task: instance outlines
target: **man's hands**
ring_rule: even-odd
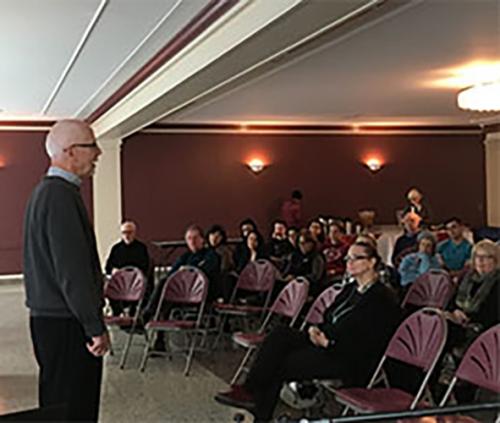
[[[321,346],[319,347],[327,348],[329,344],[329,340],[321,330],[314,326],[310,326],[308,332],[310,339],[310,341],[316,346]]]
[[[90,353],[97,357],[101,357],[105,355],[111,348],[111,344],[108,332],[104,332],[102,335],[98,336],[92,337],[92,342],[87,343],[87,348]]]

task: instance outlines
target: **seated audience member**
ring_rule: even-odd
[[[136,238],[137,228],[135,223],[131,221],[126,221],[121,226],[121,233],[122,237],[121,241],[114,245],[111,250],[105,266],[106,274],[110,275],[124,267],[131,266],[139,268],[143,272],[145,276],[148,276],[150,265],[150,259],[146,245],[137,239]]]
[[[500,296],[500,247],[496,245],[490,240],[483,240],[474,245],[472,252],[472,269],[465,275],[460,284],[447,314],[449,320],[448,339],[445,350],[454,354],[458,363],[467,347],[481,333],[500,322],[499,300]],[[469,402],[473,400],[475,391],[468,386],[456,392],[459,402]]]
[[[464,238],[464,227],[459,218],[453,218],[447,221],[445,225],[449,238],[443,241],[438,244],[437,251],[441,258],[444,264],[444,267],[453,275],[459,274],[464,268],[471,256],[472,247],[471,243]]]
[[[420,216],[421,220],[420,222],[420,226],[424,227],[430,224],[429,220],[430,216],[429,210],[425,203],[423,194],[416,188],[411,188],[407,194],[407,205],[403,211],[403,216],[410,212],[414,213]]]
[[[276,220],[273,224],[273,231],[270,239],[266,246],[266,253],[269,258],[281,272],[284,269],[291,253],[293,252],[294,248],[287,238],[287,230],[286,223],[281,220]]]
[[[299,230],[295,227],[289,227],[287,231],[287,237],[289,241],[293,248],[297,248],[298,247],[297,243],[299,232]]]
[[[393,251],[391,261],[393,266],[397,268],[405,255],[416,250],[417,246],[417,237],[421,230],[420,227],[420,223],[421,219],[419,215],[412,212],[408,212],[403,217],[402,222],[404,229],[404,234],[397,238]]]
[[[475,332],[474,337],[481,332],[500,322],[499,308],[500,288],[500,248],[489,240],[482,240],[473,246],[472,255],[472,268],[464,277],[460,283],[452,307],[453,311],[448,314],[448,318],[455,324],[454,330],[460,334],[464,341],[467,329],[472,329],[468,335]],[[458,341],[459,334],[455,333],[455,341]]]
[[[242,251],[246,249],[246,239],[248,235],[251,231],[258,231],[256,223],[250,218],[247,218],[240,222],[239,229],[240,227],[240,232],[241,242],[237,244],[233,254],[233,262],[236,263],[237,261],[237,257],[242,255]]]
[[[322,251],[324,258],[325,256],[327,274],[329,279],[335,276],[341,276],[345,271],[345,267],[346,267],[344,258],[349,248],[349,244],[345,240],[345,233],[343,224],[338,221],[334,221],[329,224],[328,235]]]
[[[193,225],[188,227],[185,233],[185,240],[187,245],[188,251],[179,257],[174,263],[167,276],[159,282],[155,288],[149,301],[144,311],[144,320],[149,320],[154,314],[157,308],[163,288],[167,279],[178,270],[185,266],[192,266],[201,269],[207,277],[211,286],[213,281],[217,280],[220,270],[220,259],[218,255],[213,249],[205,247],[205,243],[203,235],[203,231],[199,226]]]
[[[282,219],[286,224],[289,227],[293,226],[297,227],[301,227],[302,223],[302,202],[303,196],[300,190],[294,190],[290,196],[292,197],[284,202],[281,208],[281,215]]]
[[[379,277],[379,281],[383,284],[389,287],[397,294],[399,294],[400,288],[400,277],[398,271],[392,266],[385,264],[381,258],[377,266],[377,270]],[[355,241],[357,243],[366,243],[372,246],[376,251],[378,246],[377,241],[375,237],[369,234],[362,234],[357,237]]]
[[[439,258],[436,254],[436,240],[433,234],[427,231],[424,231],[419,234],[417,239],[418,243],[418,251],[407,255],[403,258],[398,269],[401,277],[401,286],[404,287],[412,283],[421,275],[433,269],[441,269],[441,264]]]
[[[235,265],[237,274],[241,272],[249,262],[255,261],[262,258],[266,258],[264,242],[263,237],[256,231],[250,231],[247,235],[244,241],[244,245],[235,256]]]
[[[190,225],[185,232],[185,240],[187,245],[188,251],[179,257],[174,263],[166,277],[160,281],[155,288],[147,305],[143,312],[143,321],[146,322],[154,316],[164,287],[167,280],[170,276],[185,266],[192,266],[201,269],[209,280],[209,290],[207,302],[211,301],[214,297],[214,292],[216,288],[220,270],[220,260],[219,256],[213,249],[205,247],[205,243],[203,231],[198,225]],[[154,350],[159,351],[165,351],[164,332],[159,332],[155,341]],[[163,314],[167,315],[169,310],[162,310]]]
[[[135,223],[131,221],[126,221],[121,226],[121,241],[116,244],[112,247],[108,258],[106,262],[105,270],[107,275],[112,275],[120,269],[128,266],[135,267],[141,270],[145,277],[149,277],[150,265],[150,259],[147,246],[136,238],[137,228]],[[135,312],[135,307],[137,302],[130,302],[110,300],[110,305],[114,316],[119,316],[126,307],[131,307],[129,311],[132,316]]]
[[[223,227],[219,225],[213,225],[207,233],[207,240],[209,247],[213,249],[219,256],[220,262],[220,273],[228,273],[234,269],[234,264],[232,251],[227,244],[227,236],[225,231]]]
[[[309,291],[314,297],[325,287],[325,262],[323,256],[316,250],[316,242],[309,232],[304,232],[299,235],[298,243],[300,247],[292,253],[289,264],[283,275],[285,281],[290,281],[298,277],[305,277],[310,283]]]
[[[400,310],[392,292],[378,281],[378,275],[376,269],[379,259],[377,252],[369,244],[355,243],[350,247],[347,257],[347,269],[356,281],[346,285],[330,307],[324,312],[324,323],[318,326],[311,326],[306,332],[287,327],[278,327],[267,336],[243,385],[235,385],[229,392],[219,393],[215,398],[219,403],[247,409],[254,414],[256,421],[268,421],[272,419],[275,406],[283,383],[290,381],[304,382],[314,379],[341,379],[346,386],[365,386],[382,354],[400,319]]]
[[[315,219],[309,222],[308,229],[309,231],[316,244],[316,249],[317,247],[318,251],[322,251],[325,241],[325,234],[323,225],[320,221],[319,219]]]
[[[224,300],[228,300],[231,294],[233,279],[230,274],[235,268],[233,257],[233,252],[227,244],[227,236],[223,227],[219,225],[213,225],[207,233],[207,241],[209,248],[213,249],[219,257],[220,263],[220,271],[216,285],[217,285],[213,292],[216,297]]]

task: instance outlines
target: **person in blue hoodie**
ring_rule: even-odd
[[[401,284],[403,288],[411,284],[421,275],[433,269],[441,269],[442,267],[439,257],[436,253],[436,240],[433,234],[427,231],[422,231],[417,238],[418,248],[417,252],[411,253],[405,256],[400,263],[398,270],[401,276]]]

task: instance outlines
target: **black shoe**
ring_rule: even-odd
[[[213,399],[221,404],[238,408],[242,408],[251,412],[255,408],[255,404],[252,397],[243,387],[238,385],[233,387],[230,391],[226,392],[221,392],[216,395]]]

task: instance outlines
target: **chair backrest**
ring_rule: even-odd
[[[209,282],[207,277],[200,269],[190,266],[185,266],[177,271],[168,278],[163,289],[162,298],[160,304],[164,301],[175,303],[190,304],[199,304],[204,302],[207,295]]]
[[[459,379],[464,380],[477,386],[500,394],[500,324],[497,324],[483,333],[477,338],[474,341],[467,350],[456,372],[455,376]]]
[[[402,307],[410,305],[443,309],[445,308],[453,295],[455,288],[455,286],[450,276],[446,271],[440,270],[431,270],[418,277],[411,285],[402,303]]]
[[[291,319],[290,325],[293,325],[306,301],[309,288],[309,283],[306,278],[300,277],[288,282],[278,295],[270,309],[269,316],[275,314],[286,317]]]
[[[143,298],[146,286],[146,278],[140,269],[133,267],[126,267],[115,272],[105,286],[104,294],[106,298],[111,300],[128,301],[139,301]]]
[[[277,273],[277,269],[270,261],[263,259],[254,261],[247,264],[241,273],[236,284],[236,289],[243,289],[256,292],[268,292],[273,288]]]
[[[424,308],[412,314],[402,322],[391,339],[384,355],[417,367],[427,372],[432,371],[441,353],[445,343],[447,334],[447,322],[440,310],[428,308]]]
[[[323,316],[326,309],[332,304],[339,293],[341,292],[342,288],[337,285],[329,287],[323,291],[321,293],[315,300],[309,309],[304,319],[301,329],[303,329],[307,325],[314,325],[319,324],[323,322]]]

